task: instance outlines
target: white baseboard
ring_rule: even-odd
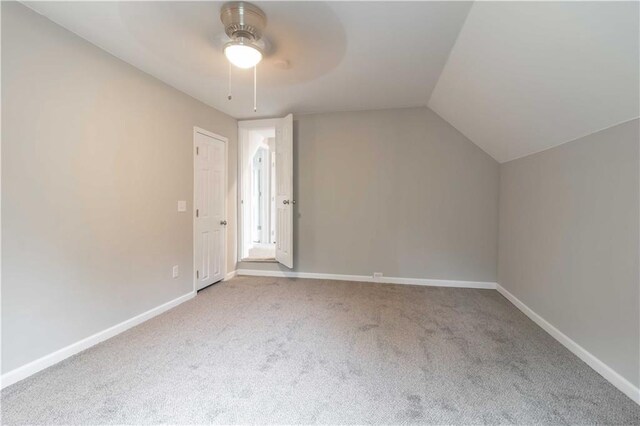
[[[134,317],[79,341],[54,352],[8,372],[2,375],[0,379],[0,388],[4,388],[28,377],[65,359],[101,342],[110,338],[146,321],[194,297],[197,293],[191,292],[161,305]]]
[[[296,272],[238,269],[227,274],[224,280],[229,280],[237,275],[321,279],[363,282],[374,282],[395,284],[450,287],[488,289],[495,289],[499,292],[538,325],[621,391],[635,402],[640,405],[640,389],[626,379],[563,333],[498,284],[490,282],[462,281],[388,277],[374,278],[370,276]],[[8,372],[2,375],[0,379],[0,388],[4,388],[36,373],[86,349],[125,331],[150,319],[194,297],[197,293],[191,292],[150,310],[52,353]]]
[[[455,280],[443,280],[410,278],[387,277],[373,278],[372,276],[358,275],[349,275],[301,272],[237,269],[237,275],[300,278],[336,280],[362,282],[370,282],[394,284],[415,285],[427,286],[450,287],[485,289],[495,289],[497,284],[493,282],[461,281]]]
[[[559,330],[531,309],[503,287],[498,284],[495,289],[512,303],[533,321],[588,365],[612,384],[635,402],[640,405],[640,389],[634,385],[603,362]]]

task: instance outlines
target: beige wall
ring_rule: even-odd
[[[501,165],[499,255],[499,283],[538,314],[638,387],[640,372],[639,200],[639,120],[633,120],[552,149]]]
[[[192,154],[193,126],[198,126],[229,138],[229,228],[235,229],[236,121],[115,58],[19,4],[2,2],[2,369],[3,373],[192,291]],[[229,270],[235,269],[235,235],[229,235]],[[188,213],[177,213],[177,200],[188,200]],[[178,279],[171,279],[171,267],[179,264],[182,273]]]
[[[392,277],[484,281],[496,282],[499,164],[428,108],[410,108],[376,111],[332,113],[296,116],[294,122],[294,194],[297,201],[294,217],[294,270],[304,272],[365,275],[381,272]],[[241,262],[239,268],[288,270],[276,264]]]

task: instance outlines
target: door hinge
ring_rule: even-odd
[[[199,155],[199,147],[196,147],[196,155]]]
[[[199,209],[196,209],[196,217],[199,217]]]
[[[197,269],[196,274],[196,278],[199,278],[199,272]]]

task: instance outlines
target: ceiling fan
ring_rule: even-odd
[[[265,43],[262,39],[262,34],[267,22],[265,13],[255,5],[244,1],[234,1],[223,5],[220,12],[220,18],[224,26],[226,35],[231,39],[223,47],[224,54],[230,64],[243,69],[254,68],[254,112],[257,111],[257,65],[263,58],[265,50]],[[228,99],[231,100],[231,65],[229,69],[229,90]]]
[[[224,45],[224,53],[228,60],[234,65],[240,68],[251,68],[257,65],[263,58],[265,44],[262,40],[262,33],[266,25],[266,15],[261,9],[250,3],[242,1],[236,1],[224,4],[220,12],[220,18],[225,28],[225,32],[230,39],[230,41]]]

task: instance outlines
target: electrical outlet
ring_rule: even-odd
[[[178,201],[177,204],[178,212],[186,212],[186,201]]]
[[[172,269],[172,274],[173,278],[177,278],[179,275],[179,267],[178,265],[174,265]]]
[[[379,279],[383,277],[383,273],[381,272],[374,272],[373,274],[373,278],[375,279]]]

